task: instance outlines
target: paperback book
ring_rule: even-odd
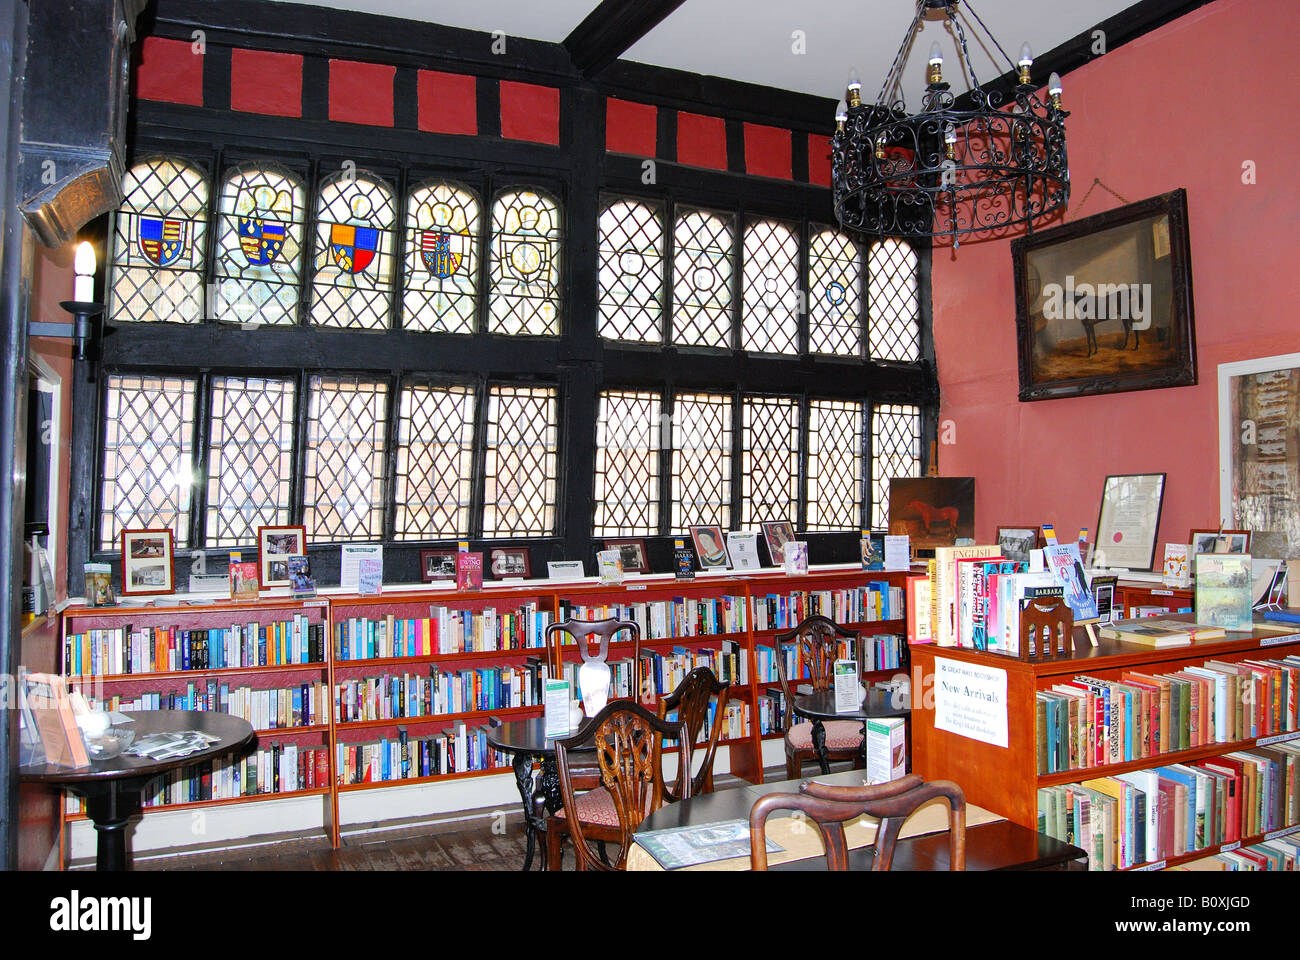
[[[457,590],[474,590],[481,589],[483,582],[483,554],[479,552],[458,552],[456,556],[456,576]]]
[[[1195,616],[1199,622],[1233,631],[1247,631],[1252,629],[1251,556],[1243,554],[1196,554]]]

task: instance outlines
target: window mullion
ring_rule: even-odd
[[[192,478],[195,482],[191,491],[190,542],[195,548],[207,546],[207,530],[206,526],[211,434],[211,402],[213,378],[209,371],[197,374],[196,383],[195,414],[191,446],[193,462]]]
[[[291,460],[290,492],[288,514],[290,523],[303,524],[305,520],[305,477],[307,454],[309,405],[310,399],[308,395],[311,376],[306,370],[297,372],[296,387],[293,407],[294,415],[294,448]]]
[[[389,392],[385,414],[386,429],[385,434],[386,447],[383,458],[384,466],[383,488],[385,492],[383,508],[382,537],[385,541],[391,542],[396,540],[396,502],[397,466],[400,424],[399,420],[402,379],[399,372],[393,371],[389,378]]]
[[[806,531],[808,527],[808,506],[809,480],[808,473],[810,461],[809,452],[810,431],[809,422],[810,402],[805,394],[797,400],[796,409],[799,420],[796,425],[797,440],[796,463],[796,529]]]
[[[470,512],[467,525],[468,536],[473,539],[482,539],[483,535],[486,500],[486,476],[487,412],[489,402],[490,386],[486,378],[480,377],[476,387],[473,460],[472,474],[473,478]]]
[[[731,503],[728,530],[740,528],[740,524],[744,523],[743,514],[743,448],[745,432],[744,427],[744,406],[742,392],[737,388],[732,394],[732,419]]]

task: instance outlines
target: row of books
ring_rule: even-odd
[[[1117,682],[1082,675],[1037,693],[1038,773],[1045,774],[1141,759],[1217,743],[1230,743],[1300,731],[1300,656],[1293,655],[1278,659],[1248,659],[1234,662],[1211,660],[1170,673],[1149,673],[1139,670],[1123,670]]]
[[[425,738],[411,738],[405,728],[399,725],[397,737],[384,737],[370,742],[340,743],[336,744],[336,776],[340,785],[413,779],[453,773],[510,767],[510,755],[489,746],[484,728],[467,729],[463,723]]]
[[[479,610],[457,610],[430,604],[428,617],[349,617],[334,624],[334,659],[339,660],[373,660],[386,657],[414,657],[453,653],[488,653],[499,650],[523,650],[546,646],[546,629],[555,619],[548,611],[539,610],[536,601],[522,604],[513,610],[498,611],[494,606]]]
[[[427,676],[409,673],[355,678],[336,682],[335,707],[339,723],[423,717],[530,706],[540,703],[540,680],[547,671],[539,664],[444,671],[431,667]]]
[[[777,650],[773,646],[755,645],[755,657],[758,683],[779,682],[779,678],[776,665]],[[787,679],[791,682],[811,677],[808,663],[800,661],[798,648],[793,644],[784,644],[779,647]],[[855,655],[854,646],[849,640],[840,640],[836,655],[838,659],[852,659]]]
[[[907,650],[907,641],[905,636],[888,634],[881,634],[862,637],[861,662],[858,667],[864,672],[871,672],[904,668]]]
[[[642,674],[648,678],[656,695],[666,695],[675,690],[688,673],[699,667],[708,667],[721,682],[744,685],[748,683],[748,663],[739,642],[723,640],[717,649],[703,648],[693,651],[683,647],[674,647],[671,654],[642,653]]]
[[[1267,839],[1259,843],[1229,851],[1222,851],[1178,866],[1172,869],[1183,871],[1296,871],[1300,853],[1300,833],[1292,833]]]
[[[83,633],[69,634],[64,639],[63,660],[65,676],[99,676],[242,667],[319,663],[325,660],[323,624],[311,624],[304,613],[290,619],[266,624],[252,623],[221,628],[150,627],[135,629],[130,625],[114,628],[91,629]]]
[[[790,630],[809,615],[823,615],[839,623],[874,622],[901,619],[904,615],[904,588],[893,586],[887,581],[872,581],[860,587],[825,591],[793,591],[781,594],[772,593],[753,597],[754,630]]]
[[[749,728],[749,705],[743,701],[731,700],[725,707],[720,735],[720,742],[733,739],[740,739],[748,736]],[[696,739],[696,747],[706,743],[711,733],[717,714],[717,700],[711,700],[707,708],[705,721],[701,726]],[[666,719],[672,722],[679,720],[678,710],[667,712]]]
[[[1039,788],[1037,795],[1039,831],[1081,847],[1089,853],[1091,870],[1123,869],[1173,858],[1216,845],[1229,844],[1300,824],[1300,743],[1290,742],[1230,753],[1185,764],[1174,764],[1057,786]]]
[[[560,601],[561,619],[572,618],[582,620],[618,619],[637,622],[644,640],[660,640],[728,633],[740,633],[746,630],[746,604],[744,596],[727,595],[713,598],[694,598],[676,597],[669,600],[614,604],[580,604]]]
[[[162,692],[143,692],[133,697],[117,695],[101,698],[87,697],[93,710],[136,712],[159,710],[219,711],[243,718],[257,730],[270,730],[323,725],[328,723],[330,697],[328,685],[321,680],[290,687],[255,689],[246,685],[231,688],[229,684],[209,680],[201,686],[190,681],[184,691]]]

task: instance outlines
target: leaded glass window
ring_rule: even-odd
[[[212,382],[206,508],[206,545],[211,546],[231,546],[257,543],[257,527],[288,523],[293,454],[295,386],[291,380],[217,377]]]
[[[741,347],[746,350],[771,353],[794,354],[798,352],[799,316],[799,236],[788,225],[779,222],[765,220],[748,225],[744,236],[743,306],[741,330]]]
[[[742,457],[742,527],[752,527],[765,520],[796,520],[798,503],[799,431],[799,403],[791,398],[769,397],[745,397],[743,405]]]
[[[734,257],[734,217],[698,210],[678,214],[674,227],[673,292],[674,309],[672,341],[678,344],[728,348],[732,346],[732,320]]]
[[[484,538],[546,536],[555,533],[558,414],[557,392],[553,387],[495,386],[490,389],[487,410],[483,534]]]
[[[418,187],[409,196],[406,214],[406,260],[403,302],[403,326],[408,329],[457,333],[473,333],[475,328],[478,298],[481,216],[479,198],[465,186],[447,182],[437,182]]]
[[[105,397],[103,472],[101,478],[99,545],[104,550],[116,550],[123,529],[172,529],[178,545],[188,544],[191,503],[196,382],[192,377],[108,376]]]
[[[203,318],[204,276],[209,185],[203,173],[191,165],[175,159],[159,158],[132,166],[123,180],[124,201],[114,220],[113,277],[109,295],[108,317],[115,321],[197,322]]]
[[[308,538],[315,541],[376,540],[383,537],[387,383],[363,379],[314,376],[310,379],[304,474],[304,497],[303,520]]]
[[[659,458],[661,428],[661,402],[658,394],[617,391],[601,392],[597,424],[595,485],[594,536],[621,536],[654,535],[658,533],[659,503]]]
[[[602,209],[599,220],[599,289],[600,335],[608,339],[628,341],[662,342],[663,247],[664,241],[663,219],[658,209],[641,202],[618,199]]]
[[[810,400],[808,414],[807,530],[834,530],[859,529],[862,521],[860,506],[863,487],[862,457],[863,445],[862,403],[832,400]]]
[[[873,496],[872,527],[887,530],[889,522],[888,500],[889,484],[892,478],[908,478],[920,476],[921,458],[921,424],[920,409],[915,405],[879,404],[874,407],[872,427],[872,476]]]
[[[919,302],[918,289],[918,258],[911,246],[897,239],[887,238],[871,245],[868,257],[869,338],[871,357],[878,359],[914,362],[920,358]]]
[[[401,392],[398,425],[395,505],[395,535],[398,540],[433,540],[468,536],[472,487],[475,394],[469,387],[417,385],[406,386]]]
[[[301,181],[287,170],[272,164],[246,164],[233,169],[223,182],[219,205],[219,223],[216,249],[214,318],[241,323],[291,324],[296,322],[301,268],[305,195]]]
[[[732,425],[733,402],[731,396],[715,394],[678,394],[675,398],[672,419],[672,462],[671,475],[672,531],[683,534],[691,524],[718,524],[725,530],[729,528],[731,519]]]
[[[331,176],[322,183],[318,194],[311,314],[312,321],[318,325],[379,329],[390,326],[390,300],[393,282],[395,202],[392,188],[371,174],[349,170]]]
[[[809,352],[854,357],[862,357],[861,286],[861,246],[847,236],[829,228],[813,228],[809,248],[808,293],[810,326],[809,335]]]
[[[525,189],[500,193],[493,205],[490,274],[491,289],[488,328],[493,333],[535,335],[559,335],[561,235],[560,209],[555,200],[540,192]]]

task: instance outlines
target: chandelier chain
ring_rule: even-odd
[[[1016,69],[1016,65],[998,41],[996,37],[983,22],[978,13],[971,4],[967,0],[966,7],[985,33],[992,41],[994,45],[1002,55],[1007,62],[1010,69],[1014,72]]]
[[[884,79],[876,100],[876,106],[883,107],[886,103],[886,96],[890,91],[892,87],[896,87],[901,79],[901,67],[914,40],[925,9],[925,0],[918,0],[917,11],[909,28],[905,33],[903,40],[891,66]]]

